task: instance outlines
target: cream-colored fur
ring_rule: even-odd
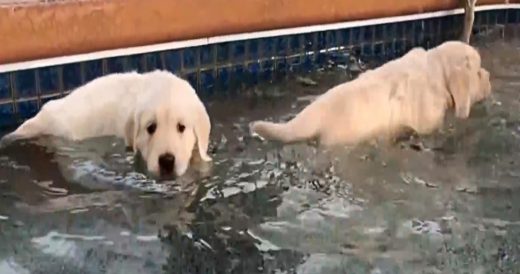
[[[116,136],[124,139],[127,146],[132,147],[134,152],[140,152],[147,164],[148,171],[154,174],[160,174],[158,160],[160,155],[168,153],[175,157],[174,172],[180,176],[187,170],[196,142],[200,158],[205,161],[210,161],[207,151],[211,126],[209,117],[203,104],[189,83],[168,72],[159,70],[141,74],[134,72],[107,75],[96,79],[75,90],[66,97],[46,103],[37,115],[23,123],[18,129],[2,138],[3,142],[29,138],[45,135],[58,136],[73,140],[78,140],[101,136]],[[147,127],[156,122],[156,131],[152,134],[148,134]],[[179,124],[185,127],[183,132],[179,132]]]
[[[491,91],[488,72],[481,67],[480,55],[474,48],[462,42],[450,41],[428,51],[421,48],[414,48],[402,57],[362,74],[355,80],[338,85],[319,97],[304,109],[293,119],[285,123],[277,123],[258,121],[251,123],[251,131],[267,139],[281,141],[285,143],[301,141],[317,137],[322,145],[353,144],[375,137],[383,136],[390,137],[394,136],[404,129],[411,129],[420,134],[429,134],[441,126],[447,109],[454,107],[456,116],[463,119],[468,117],[471,105],[487,97]]]

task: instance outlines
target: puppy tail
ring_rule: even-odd
[[[43,134],[45,129],[41,127],[40,123],[37,121],[41,118],[36,116],[26,121],[15,130],[15,131],[4,136],[0,140],[0,149],[10,144],[15,141],[32,138]]]
[[[289,143],[307,140],[317,136],[320,125],[320,121],[319,117],[307,117],[311,115],[308,109],[304,109],[301,113],[291,120],[285,123],[275,123],[264,121],[255,121],[250,126],[252,132],[257,134],[266,139],[280,141],[284,143]]]

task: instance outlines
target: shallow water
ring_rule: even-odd
[[[0,152],[0,273],[353,273],[519,273],[520,265],[520,162],[520,95],[520,41],[480,43],[484,66],[490,70],[495,93],[492,98],[474,108],[469,121],[448,120],[442,131],[432,136],[405,141],[393,146],[370,144],[328,151],[309,144],[282,145],[264,142],[249,136],[247,126],[250,121],[262,118],[287,119],[308,103],[311,97],[350,77],[342,67],[319,72],[308,76],[318,84],[309,86],[294,77],[286,81],[258,86],[233,99],[214,99],[208,107],[213,121],[212,148],[214,163],[209,171],[201,172],[195,165],[186,176],[175,181],[156,182],[139,173],[141,169],[119,139],[103,138],[77,143],[54,139],[43,139],[14,145]],[[43,146],[52,142],[54,149]]]

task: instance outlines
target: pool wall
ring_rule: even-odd
[[[141,1],[156,7],[148,7],[129,1],[131,8],[121,1],[67,1],[53,5],[5,6],[0,9],[0,126],[12,126],[34,115],[46,101],[61,97],[73,88],[104,74],[133,70],[146,71],[160,68],[169,70],[189,80],[203,98],[282,78],[291,73],[306,73],[328,64],[348,66],[351,55],[363,60],[374,59],[384,61],[398,57],[414,46],[429,48],[447,40],[458,39],[462,31],[463,9],[456,8],[456,1],[400,1],[389,5],[374,1],[276,1],[250,1],[246,4],[231,5],[220,1],[210,1],[198,14],[192,1],[178,1],[179,9],[167,9],[165,1]],[[509,3],[478,6],[473,33],[476,34],[498,29],[501,36],[518,36],[518,26],[520,22],[520,4]],[[216,14],[205,11],[218,8],[224,10]],[[164,26],[164,22],[174,17],[171,24]],[[478,1],[484,4],[504,1]],[[28,24],[22,18],[32,18]],[[46,47],[41,39],[48,39]],[[189,19],[188,12],[195,12]],[[78,12],[75,18],[71,12]],[[182,21],[183,26],[175,26]],[[80,27],[90,25],[90,29]],[[190,27],[194,32],[187,32]]]
[[[0,3],[8,3],[0,6],[0,32],[2,36],[0,47],[0,64],[104,50],[223,35],[350,21],[455,9],[460,6],[460,0],[406,0],[392,1],[370,0],[246,0],[145,0],[55,0],[51,1],[19,0],[0,0]],[[505,0],[479,0],[478,5],[505,4]]]

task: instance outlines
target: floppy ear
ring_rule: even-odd
[[[197,139],[198,150],[200,155],[201,159],[205,161],[212,161],[211,157],[207,153],[209,143],[209,139],[211,127],[210,119],[204,106],[201,102],[197,109],[197,116],[195,120],[194,127],[194,132]]]
[[[134,153],[137,153],[137,147],[136,143],[137,137],[139,133],[139,112],[135,110],[134,114],[129,116],[127,121],[125,125],[125,142],[126,146],[131,147]]]
[[[471,105],[471,93],[476,87],[476,85],[479,80],[473,78],[469,69],[459,67],[454,69],[448,77],[448,88],[453,98],[455,106],[455,116],[458,118],[465,119],[469,117]]]
[[[491,88],[490,76],[489,72],[486,69],[482,68],[478,71],[479,81],[480,87],[479,85],[480,96],[483,98],[488,97],[491,92],[492,86]]]

